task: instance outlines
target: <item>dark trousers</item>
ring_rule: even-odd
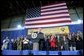
[[[17,45],[12,46],[14,47],[13,50],[17,50]]]
[[[64,44],[63,47],[64,50],[69,50],[69,48],[68,44]]]
[[[23,50],[28,50],[28,44],[23,44]]]
[[[55,50],[55,47],[50,47],[50,50],[53,51]]]
[[[61,45],[58,45],[57,48],[57,50],[61,50]]]

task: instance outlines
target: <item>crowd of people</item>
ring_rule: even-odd
[[[61,34],[58,34],[58,35],[51,35],[51,36],[47,36],[47,38],[43,45],[42,45],[43,46],[45,45],[45,47],[44,48],[48,50],[60,50],[61,51],[61,50],[71,50],[72,51],[72,50],[80,50],[80,49],[83,49],[83,36],[78,32],[77,34],[73,33],[72,34],[61,35]],[[47,46],[47,47],[46,47]],[[45,47],[46,47],[46,48]]]
[[[71,50],[69,51],[75,50],[73,51],[83,49],[83,34],[79,31],[76,33],[72,32],[74,33],[64,34],[55,34],[45,35],[43,39],[40,39],[38,43],[39,43],[39,50],[60,50],[58,51],[65,50]],[[7,36],[6,39],[3,40],[2,50],[6,49],[10,49],[8,48],[10,44],[12,50],[32,50],[33,48],[33,43],[31,39],[28,39],[28,37],[23,38],[23,37],[15,39],[13,39],[9,40]]]
[[[26,49],[31,50],[32,48],[32,41],[26,37],[25,38],[21,37],[17,37],[17,39],[8,39],[8,37],[5,37],[7,38],[3,40],[3,44],[1,49],[4,50],[4,49],[7,50],[28,50]]]

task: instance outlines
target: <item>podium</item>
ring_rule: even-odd
[[[40,32],[40,33],[35,32],[33,35],[34,36],[28,35],[29,39],[31,39],[33,43],[33,50],[39,50],[39,43],[40,39],[43,39],[44,38],[44,34]],[[36,34],[37,34],[37,35],[36,36]]]

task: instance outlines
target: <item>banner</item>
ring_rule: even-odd
[[[58,27],[48,28],[42,28],[41,31],[42,32],[45,34],[62,34],[69,33],[69,29],[68,26],[62,26]],[[28,34],[30,34],[34,32],[38,32],[38,29],[29,29],[28,32]]]

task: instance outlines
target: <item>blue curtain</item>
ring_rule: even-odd
[[[28,30],[24,29],[25,30],[18,30],[6,31],[1,31],[1,43],[2,41],[5,37],[9,37],[9,39],[13,39],[11,38],[16,39],[18,37],[22,36],[26,36],[27,33],[25,32]]]
[[[69,30],[71,33],[74,32],[76,33],[78,30],[82,32],[83,32],[83,24],[78,24],[74,25],[69,25]]]

